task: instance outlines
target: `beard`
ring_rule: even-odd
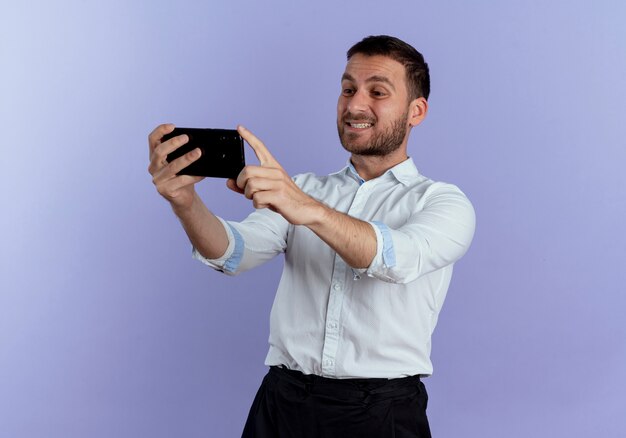
[[[408,109],[404,114],[395,119],[388,127],[381,131],[374,134],[367,144],[363,145],[359,145],[359,141],[360,133],[345,132],[345,119],[356,121],[363,123],[372,123],[374,128],[376,126],[374,118],[359,118],[350,113],[346,113],[337,124],[338,132],[342,146],[349,152],[359,155],[366,156],[385,156],[395,151],[401,146],[405,139],[408,132],[407,124],[408,116]]]

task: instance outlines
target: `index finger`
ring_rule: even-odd
[[[236,128],[239,133],[246,141],[252,148],[260,162],[261,166],[270,167],[283,168],[278,162],[272,155],[267,148],[260,139],[259,139],[246,128],[240,125]]]
[[[165,135],[173,131],[176,125],[169,123],[165,124],[162,124],[158,126],[150,133],[148,137],[149,143],[149,149],[151,153],[161,142],[161,138]]]

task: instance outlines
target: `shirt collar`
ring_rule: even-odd
[[[419,175],[419,172],[410,156],[409,158],[389,169],[379,178],[383,178],[387,175],[391,175],[397,180],[404,185],[407,186]],[[348,160],[347,165],[335,174],[345,174],[356,180],[361,186],[365,181],[360,176],[352,164],[350,160]]]

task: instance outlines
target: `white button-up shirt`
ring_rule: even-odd
[[[265,365],[282,365],[301,372],[335,378],[394,378],[412,375],[429,375],[433,372],[430,357],[432,333],[447,292],[454,264],[467,250],[473,237],[475,222],[474,210],[466,197],[456,186],[431,180],[419,174],[412,160],[408,159],[377,178],[367,181],[362,180],[351,165],[336,173],[322,177],[311,174],[298,175],[293,179],[304,192],[341,212],[370,223],[376,233],[377,252],[368,269],[352,269],[325,243],[305,226],[294,226],[278,214],[266,209],[257,210],[241,222],[223,221],[229,237],[229,247],[220,259],[207,260],[194,249],[194,257],[214,268],[231,275],[253,268],[281,253],[285,253],[285,264],[270,316],[269,350]]]

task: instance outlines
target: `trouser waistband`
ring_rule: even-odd
[[[361,400],[374,396],[383,398],[407,395],[419,388],[420,380],[419,375],[393,379],[377,378],[336,379],[313,375],[306,375],[300,372],[272,365],[268,374],[271,378],[284,381],[303,389],[312,394],[339,396],[343,398]]]

